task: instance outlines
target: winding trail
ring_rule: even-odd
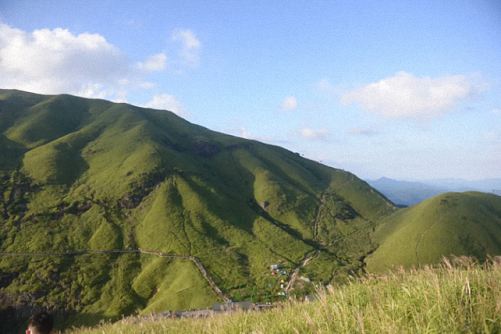
[[[292,289],[298,277],[300,270],[304,267],[314,258],[320,254],[320,249],[315,249],[305,254],[299,265],[295,268],[290,276],[286,286],[284,290],[287,293]],[[318,243],[318,235],[319,223],[323,207],[325,204],[326,192],[322,192],[319,199],[320,203],[317,208],[316,215],[315,213],[315,218],[312,223],[313,227],[313,240]]]
[[[434,220],[418,237],[415,247],[415,252],[416,262],[419,263],[419,255],[418,251],[421,243],[425,235],[426,234],[431,230],[435,227],[434,226],[442,220],[442,216],[440,213],[438,219]]]
[[[313,258],[319,255],[320,251],[321,250],[314,250],[310,253],[312,254],[307,253],[301,262],[294,270],[290,277],[286,287],[285,286],[284,292],[288,293],[295,283],[297,279],[300,269],[307,265]]]
[[[317,208],[317,210],[315,218],[313,222],[313,239],[317,241],[318,237],[319,223],[320,217],[322,210],[322,209],[325,204],[326,197],[326,193],[324,192],[323,192],[320,197],[320,204]]]
[[[232,301],[218,286],[212,278],[199,258],[191,255],[181,255],[166,253],[154,250],[149,250],[138,248],[136,249],[122,249],[100,250],[94,250],[86,249],[63,252],[0,252],[0,256],[36,256],[49,257],[56,256],[61,257],[78,256],[96,254],[140,254],[151,255],[166,258],[192,261],[202,276],[207,282],[216,295],[226,303],[228,303]]]

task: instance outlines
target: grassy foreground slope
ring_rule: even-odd
[[[205,319],[171,319],[155,320],[130,318],[114,324],[103,325],[92,329],[78,329],[71,331],[72,334],[117,333],[140,333],[144,334],[165,333],[369,333],[501,333],[501,268],[499,264],[484,266],[465,266],[453,267],[448,264],[437,268],[427,268],[419,270],[392,272],[384,276],[367,278],[320,293],[319,299],[310,303],[292,303],[271,311],[227,314],[213,316]]]
[[[327,167],[279,147],[218,133],[190,123],[170,112],[66,95],[46,96],[11,90],[0,90],[0,252],[57,253],[79,250],[144,249],[199,259],[217,286],[232,299],[267,300],[278,293],[280,281],[270,275],[269,264],[280,263],[290,274],[309,255],[311,260],[299,273],[316,283],[325,284],[362,270],[362,258],[375,247],[369,236],[379,218],[394,211],[394,206],[366,183],[348,172]],[[112,254],[72,256],[34,256],[24,255],[0,256],[0,296],[3,306],[24,307],[41,306],[76,314],[79,319],[91,322],[124,314],[204,307],[220,300],[190,262],[138,254]],[[304,280],[292,289],[307,291],[313,286]]]
[[[382,271],[392,267],[401,265],[407,267],[426,264],[438,263],[443,256],[455,255],[459,256],[464,255],[473,256],[481,260],[485,259],[487,255],[501,255],[501,197],[496,195],[474,192],[464,193],[447,193],[432,198],[412,207],[401,210],[386,218],[376,230],[375,239],[380,244],[376,251],[366,259],[368,271]]]

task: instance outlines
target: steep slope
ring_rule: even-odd
[[[80,98],[67,95],[45,96],[10,90],[0,90],[0,291],[9,304],[40,305],[77,312],[79,321],[95,321],[104,317],[116,317],[126,313],[207,306],[222,298],[215,289],[216,285],[228,298],[269,300],[280,290],[280,279],[288,279],[294,269],[316,282],[326,283],[362,269],[361,259],[374,248],[369,237],[377,219],[394,211],[394,205],[353,174],[324,166],[281,148],[214,132],[186,121],[167,111],[145,109],[126,104]],[[278,278],[270,274],[269,265],[280,263],[288,273]],[[312,284],[298,283],[291,289],[298,292],[310,290]],[[127,253],[102,252],[106,250],[127,250]]]
[[[447,193],[431,198],[415,206],[401,210],[383,220],[381,224],[376,231],[375,238],[380,245],[374,253],[366,259],[368,271],[382,271],[394,266],[402,265],[407,267],[415,265],[438,263],[442,257],[452,255],[459,256],[464,255],[476,257],[482,261],[489,255],[501,255],[501,197],[496,195],[474,192],[465,193]]]

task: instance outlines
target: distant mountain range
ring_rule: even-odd
[[[459,179],[443,179],[416,181],[407,181],[397,180],[383,177],[376,180],[366,180],[370,185],[375,188],[396,204],[402,206],[408,206],[416,204],[428,198],[447,192],[454,192],[477,191],[501,195],[501,179],[497,178],[491,179],[474,180],[474,181]]]

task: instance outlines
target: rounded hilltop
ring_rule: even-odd
[[[411,266],[437,263],[441,261],[442,257],[452,255],[458,256],[467,255],[483,260],[489,255],[501,254],[501,196],[477,192],[467,192],[463,193],[445,193],[426,200],[414,206],[398,211],[381,221],[374,236],[379,246],[366,260],[368,271],[382,271],[395,266]]]

